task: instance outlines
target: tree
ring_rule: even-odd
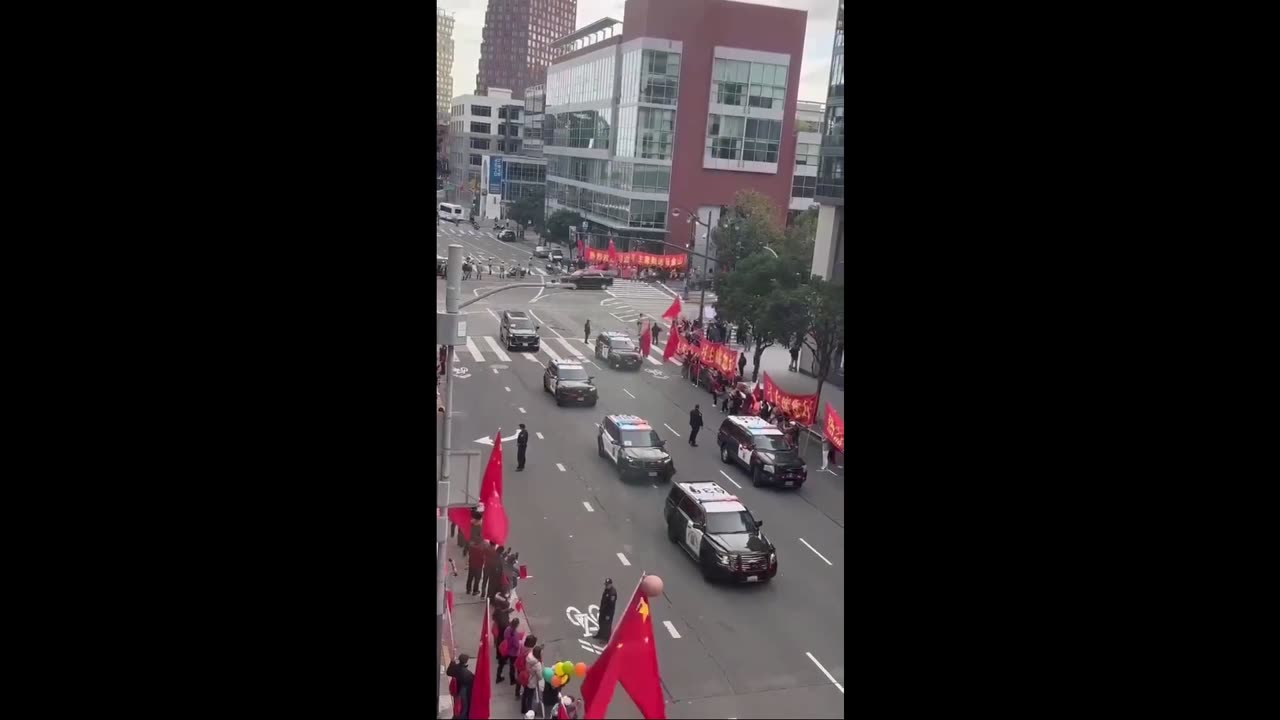
[[[780,213],[776,205],[766,196],[754,190],[746,190],[736,193],[734,203],[728,212],[721,214],[714,236],[717,262],[727,270],[732,270],[745,258],[761,251],[763,247],[779,244],[783,236],[779,221]]]
[[[811,266],[817,229],[818,209],[809,209],[800,213],[786,230],[780,242],[774,249],[781,255],[793,255],[802,259]]]
[[[804,285],[801,294],[803,301],[801,306],[805,312],[803,327],[808,329],[801,339],[802,344],[814,355],[814,369],[818,379],[817,395],[819,395],[834,362],[836,351],[844,345],[844,284],[832,283],[820,277],[813,277]]]
[[[768,253],[758,252],[743,259],[732,273],[724,274],[720,279],[716,305],[717,315],[737,325],[740,333],[744,330],[749,332],[755,343],[753,355],[753,379],[758,379],[760,361],[764,351],[776,343],[791,341],[795,334],[798,320],[806,318],[805,297],[800,281],[803,276],[796,272],[797,261],[791,258],[775,258]]]
[[[546,237],[562,244],[568,244],[573,238],[573,230],[581,225],[582,219],[578,213],[569,210],[559,209],[552,213],[546,220]]]
[[[543,195],[539,194],[532,196],[524,196],[509,207],[508,214],[509,218],[523,226],[529,227],[541,233],[544,226],[544,214],[545,204]]]

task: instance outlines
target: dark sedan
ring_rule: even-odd
[[[568,278],[561,281],[567,284],[572,284],[577,290],[588,289],[602,289],[613,285],[613,277],[597,271],[583,270],[572,273]]]

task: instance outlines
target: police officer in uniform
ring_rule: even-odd
[[[528,441],[528,433],[524,424],[520,422],[519,426],[520,430],[517,439],[518,457],[517,455],[518,465],[517,470],[521,472],[524,468],[526,460],[526,452]]]
[[[611,636],[612,622],[616,604],[617,592],[612,583],[612,579],[606,578],[598,613],[599,626],[597,634],[592,637],[596,639],[608,642]]]

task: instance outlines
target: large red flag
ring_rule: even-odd
[[[581,688],[585,709],[583,716],[587,718],[604,718],[616,685],[619,681],[645,718],[666,718],[650,607],[638,585],[606,649],[589,670]]]
[[[844,453],[844,424],[842,419],[836,412],[829,402],[825,402],[824,434],[838,451]]]
[[[648,357],[652,346],[651,323],[645,325],[644,330],[639,339],[640,353],[642,357]]]
[[[665,311],[661,317],[668,320],[673,320],[679,316],[682,310],[681,301],[679,297],[676,297],[670,307]]]
[[[501,428],[494,438],[494,448],[487,463],[482,482],[480,497],[485,506],[482,524],[482,537],[492,541],[497,545],[505,545],[507,540],[509,524],[503,505],[503,473]]]
[[[668,341],[663,353],[663,360],[665,361],[676,355],[680,348],[681,340],[679,331],[674,326],[668,336]]]
[[[493,684],[485,681],[492,673],[490,655],[492,654],[491,639],[489,627],[491,623],[487,621],[482,621],[480,645],[476,663],[475,678],[472,689],[469,717],[479,720],[488,720],[490,716],[490,707]],[[485,618],[492,617],[487,601]]]

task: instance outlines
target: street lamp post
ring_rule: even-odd
[[[706,239],[709,247],[713,241],[710,224],[705,223],[693,213],[689,213],[678,208],[674,208],[670,211],[672,216],[678,218],[683,211],[687,216],[686,223],[694,223],[707,229]],[[698,318],[700,322],[704,319],[705,305],[706,277],[708,258],[704,252],[703,257],[703,265],[702,284]],[[688,273],[685,274],[684,299],[688,301],[688,290],[689,284]]]

